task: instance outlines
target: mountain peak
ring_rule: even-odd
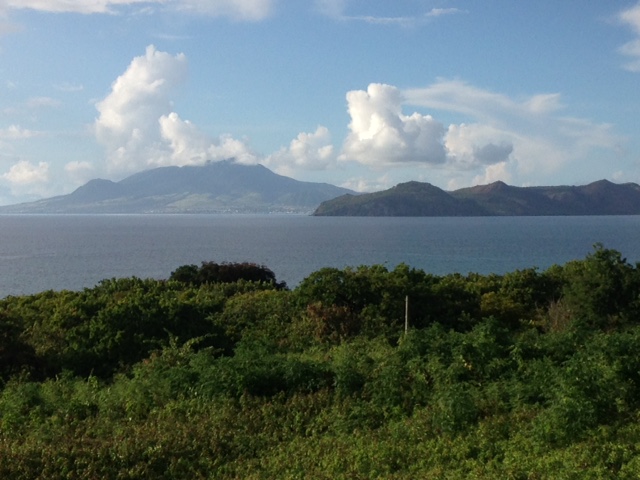
[[[296,213],[309,213],[324,201],[353,191],[331,185],[299,181],[275,173],[261,165],[243,165],[231,160],[211,162],[201,166],[161,167],[136,173],[118,182],[101,179],[91,180],[71,194],[21,205],[2,207],[0,211],[16,213],[267,213],[271,212]]]

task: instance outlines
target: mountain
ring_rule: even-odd
[[[243,165],[228,161],[209,163],[203,166],[163,167],[137,173],[117,182],[101,179],[93,179],[70,194],[23,204],[0,207],[0,213],[267,213],[271,212],[294,213],[311,213],[322,201],[353,191],[323,183],[302,182],[275,173],[261,165]]]
[[[408,182],[396,186],[384,191],[367,194],[356,195],[348,194],[321,203],[313,214],[317,216],[474,216],[488,214],[480,206],[473,202],[455,198],[439,188],[427,183],[415,182]]]
[[[640,215],[640,186],[634,183],[615,184],[606,180],[602,180],[583,186],[514,187],[500,182],[447,192],[427,183],[411,182],[400,184],[388,190],[356,196],[346,195],[323,202],[313,214],[319,216],[505,216],[582,215]]]

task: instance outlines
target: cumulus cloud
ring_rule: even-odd
[[[429,115],[423,115],[416,113],[407,116],[402,113],[403,96],[399,89],[393,86],[381,84],[370,84],[367,91],[352,91],[347,94],[348,112],[351,118],[348,135],[339,159],[343,161],[355,161],[365,165],[380,166],[408,163],[417,163],[440,164],[446,162],[446,152],[443,144],[444,126]]]
[[[203,164],[209,161],[215,161],[233,159],[238,163],[253,164],[257,163],[257,157],[245,143],[228,135],[219,136],[218,142],[214,142],[189,121],[181,119],[177,113],[173,112],[168,115],[163,115],[159,120],[161,137],[168,142],[171,150],[170,157],[166,163],[173,165],[196,165]]]
[[[490,165],[485,169],[484,173],[475,177],[474,178],[471,183],[474,185],[486,185],[498,181],[502,181],[506,183],[512,183],[512,176],[510,172],[508,163],[506,161]]]
[[[322,126],[318,126],[315,132],[311,133],[302,132],[296,138],[292,140],[287,148],[283,148],[267,157],[264,163],[278,172],[287,175],[292,175],[295,170],[324,170],[334,165],[336,159],[330,133],[326,127]]]
[[[447,152],[449,165],[460,170],[468,170],[483,166],[506,162],[513,151],[513,145],[507,136],[499,130],[488,125],[474,124],[452,124],[448,128],[445,138],[445,144]]]
[[[371,84],[366,91],[354,91],[347,94],[348,111],[351,118],[349,133],[339,157],[340,162],[353,161],[373,167],[397,167],[420,166],[438,170],[467,180],[455,185],[499,180],[508,181],[527,176],[552,174],[567,165],[584,159],[594,151],[603,149],[615,151],[623,140],[614,133],[611,125],[563,115],[565,108],[559,93],[541,94],[515,99],[505,95],[481,89],[458,80],[448,81],[442,80],[424,88],[401,90],[391,85]],[[438,115],[452,113],[462,115],[468,122],[445,125],[437,119]],[[405,114],[402,110],[417,107],[429,112]]]
[[[160,118],[171,113],[170,95],[175,87],[185,79],[187,68],[186,57],[182,54],[174,55],[156,50],[154,46],[148,46],[144,55],[134,58],[125,72],[113,84],[110,92],[105,99],[96,104],[99,115],[94,124],[96,139],[107,148],[108,170],[115,172],[131,172],[163,162],[162,157],[166,155],[166,148],[163,144],[158,123]]]
[[[9,171],[3,174],[2,178],[14,185],[21,186],[45,183],[49,181],[49,164],[46,162],[40,162],[36,165],[26,160],[22,160],[10,167]]]
[[[255,21],[262,20],[270,14],[274,5],[274,0],[0,0],[0,13],[18,9],[28,9],[45,12],[91,14],[112,14],[117,13],[119,7],[138,5],[155,5],[174,10],[213,16],[224,16],[238,20]]]
[[[187,61],[183,54],[174,55],[156,50],[154,46],[148,46],[144,56],[134,58],[124,73],[114,82],[110,94],[96,105],[99,115],[94,124],[95,137],[107,150],[107,172],[118,175],[160,166],[175,165],[179,166],[203,164],[207,162],[233,158],[240,163],[257,163],[257,157],[245,143],[228,135],[222,135],[215,141],[189,121],[183,119],[172,110],[171,93],[186,79]]]
[[[626,69],[633,72],[640,72],[640,2],[634,6],[623,11],[618,14],[618,20],[623,24],[631,28],[636,35],[636,38],[620,47],[620,53],[631,58],[631,59],[625,66]]]
[[[507,162],[505,167],[524,173],[538,172],[543,173],[552,173],[568,163],[581,159],[595,149],[616,149],[622,140],[614,134],[610,125],[596,123],[590,120],[570,117],[562,114],[564,108],[559,93],[541,94],[521,99],[513,99],[505,95],[487,91],[457,80],[451,81],[442,80],[425,88],[405,90],[404,95],[407,103],[416,106],[462,114],[471,120],[470,124],[449,126],[444,142],[448,151],[449,163],[462,168]]]

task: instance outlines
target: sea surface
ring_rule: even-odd
[[[319,268],[382,264],[391,269],[402,263],[439,275],[456,272],[501,273],[532,267],[544,270],[550,266],[585,257],[597,242],[620,251],[632,264],[640,260],[640,216],[546,217],[401,218],[319,217],[287,215],[0,215],[0,297],[64,289],[79,290],[96,285],[100,280],[114,277],[167,278],[178,266],[206,261],[225,262],[253,262],[270,267],[278,279],[293,287]]]

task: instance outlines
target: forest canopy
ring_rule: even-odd
[[[290,290],[266,267],[248,263],[187,265],[178,268],[165,280],[132,278],[110,279],[82,291],[51,291],[0,299],[0,477],[13,479],[166,478],[492,478],[639,478],[640,464],[640,264],[630,264],[621,253],[598,244],[586,258],[540,271],[534,267],[501,275],[457,274],[438,276],[402,264],[392,269],[380,265],[321,269]]]

